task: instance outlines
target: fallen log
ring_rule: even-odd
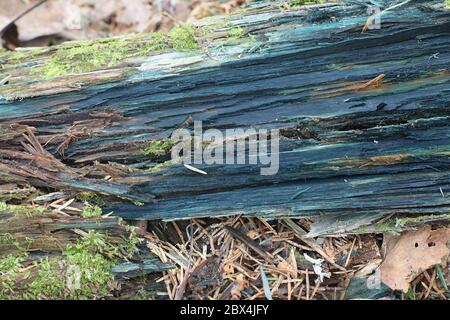
[[[227,17],[206,19],[193,26],[180,26],[168,35],[152,34],[67,44],[55,47],[1,55],[1,79],[8,77],[8,84],[0,87],[0,182],[65,190],[87,190],[134,201],[110,203],[108,209],[127,219],[145,220],[160,219],[168,220],[240,214],[251,214],[268,218],[287,217],[313,217],[327,221],[316,234],[348,231],[386,215],[438,215],[441,219],[449,210],[450,137],[449,133],[450,101],[450,13],[441,1],[412,1],[381,14],[381,29],[367,30],[367,6],[366,2],[348,1],[301,6],[280,1],[255,1],[239,12]],[[203,129],[280,129],[279,170],[275,175],[260,175],[261,164],[203,164],[194,166],[208,175],[189,170],[183,165],[170,162],[170,135],[178,128],[193,129],[192,121],[202,121]],[[382,9],[389,9],[389,1],[381,1]]]

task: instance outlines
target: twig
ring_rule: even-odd
[[[47,1],[48,0],[42,0],[38,2],[25,10],[12,19],[1,28],[0,29],[0,36],[13,24],[30,12],[38,7]]]
[[[223,227],[228,231],[229,231],[232,236],[236,238],[247,246],[251,248],[253,250],[259,255],[266,260],[269,260],[271,257],[267,252],[254,241],[251,239],[246,235],[240,231],[228,226]]]

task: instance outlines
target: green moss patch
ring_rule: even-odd
[[[196,39],[194,30],[192,26],[188,25],[182,25],[173,28],[169,33],[169,36],[172,48],[176,50],[187,50],[198,49],[199,47],[198,43]]]
[[[32,261],[25,250],[16,255],[8,255],[0,259],[0,299],[98,299],[108,297],[113,289],[118,286],[110,270],[123,256],[124,251],[130,256],[136,252],[137,239],[134,230],[130,228],[130,237],[118,243],[110,243],[107,235],[93,231],[89,232],[75,243],[66,246],[60,256],[51,256]]]
[[[32,206],[11,205],[6,203],[7,202],[0,202],[0,213],[22,214],[27,216],[30,217],[44,213],[46,209],[42,207]]]
[[[228,33],[228,40],[233,41],[243,38],[245,35],[244,29],[240,27],[235,27],[231,29],[230,29]]]
[[[189,25],[184,25],[173,28],[168,35],[158,32],[119,38],[94,40],[67,44],[59,46],[48,62],[46,62],[43,68],[34,70],[45,78],[50,78],[62,76],[70,74],[77,74],[90,72],[102,69],[113,68],[130,57],[154,53],[172,49],[177,50],[190,50],[197,49],[198,45],[194,28]]]
[[[59,48],[40,72],[41,72],[44,77],[55,77],[67,74],[76,74],[83,73],[102,68],[112,67],[125,58],[127,50],[126,43],[118,40],[104,43],[88,42],[81,42],[78,46],[66,48],[64,47]]]
[[[85,218],[89,218],[100,217],[102,214],[102,209],[98,206],[93,206],[89,205],[85,207],[81,213],[81,217]]]
[[[327,1],[319,0],[292,0],[294,1],[289,2],[288,6],[291,8],[295,8],[300,7],[305,5],[318,4],[326,2]]]
[[[174,143],[172,140],[154,140],[156,141],[152,141],[142,150],[142,154],[146,156],[155,157],[161,156],[165,155],[169,153]]]

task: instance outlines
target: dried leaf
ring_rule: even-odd
[[[241,292],[247,287],[249,283],[248,282],[242,274],[239,274],[236,279],[233,283],[231,290],[231,300],[240,300],[241,296]]]
[[[206,289],[214,288],[220,284],[222,280],[222,275],[220,266],[221,262],[220,258],[216,256],[211,256],[200,264],[193,270],[188,279],[188,283],[189,287],[195,291],[200,292]]]
[[[386,236],[385,239],[386,256],[380,268],[382,282],[392,289],[407,292],[411,281],[425,270],[437,264],[445,263],[450,253],[450,249],[448,245],[450,238],[450,228],[439,229],[432,231],[430,226],[425,226],[416,231],[409,231],[404,233],[400,236]]]

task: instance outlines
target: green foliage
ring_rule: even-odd
[[[230,30],[228,33],[228,39],[231,41],[237,40],[243,38],[245,34],[243,28],[239,27],[235,27],[231,29]]]
[[[317,4],[324,2],[323,0],[293,0],[287,5],[291,8],[294,8],[299,7],[304,5]]]
[[[21,51],[2,51],[0,48],[0,70],[10,69],[15,68],[22,63],[31,61],[39,59],[40,55],[48,51],[48,48],[36,48],[31,50]]]
[[[46,209],[42,207],[37,207],[35,206],[31,207],[15,205],[10,205],[4,202],[0,202],[0,213],[4,213],[21,214],[28,216],[26,217],[31,217],[35,214],[40,214],[44,213]]]
[[[60,264],[59,266],[55,260],[50,260],[47,256],[34,264],[37,269],[37,275],[35,279],[28,285],[24,294],[24,299],[52,299],[65,298],[65,292],[66,286],[64,276],[61,269],[62,269]]]
[[[440,220],[450,220],[450,214],[441,214],[439,215],[435,214],[433,215],[422,215],[414,217],[402,217],[396,218],[396,220],[395,225],[398,227],[402,227],[408,224],[410,224],[428,222]]]
[[[157,141],[152,141],[148,144],[146,148],[142,150],[142,152],[145,156],[149,156],[153,157],[165,155],[165,154],[169,153],[174,143],[172,140],[155,140]]]
[[[102,69],[115,67],[129,58],[172,49],[177,50],[190,50],[199,48],[196,37],[196,29],[189,25],[184,25],[173,28],[168,35],[158,32],[120,37],[109,39],[88,40],[84,41],[67,43],[56,47],[50,51],[49,48],[29,50],[22,52],[0,52],[0,70],[3,71],[16,69],[17,66],[25,62],[36,62],[36,66],[32,68],[31,72],[43,78],[50,78],[63,76],[74,74],[86,73]],[[50,58],[41,65],[41,62],[48,54]],[[49,51],[54,53],[49,55]]]
[[[85,244],[81,243],[81,246],[68,247],[64,253],[65,260],[69,267],[73,267],[69,270],[74,270],[79,272],[80,281],[80,285],[71,290],[71,298],[82,299],[92,299],[107,296],[113,287],[113,276],[110,271],[113,264],[112,261],[107,260],[102,254],[89,248],[89,244]]]
[[[0,260],[0,299],[2,300],[6,299],[14,293],[14,288],[15,280],[20,271],[21,266],[25,259],[25,255],[16,256],[12,255],[8,255]]]
[[[17,248],[20,249],[20,244],[15,237],[8,233],[3,233],[5,234],[0,234],[0,247],[4,245],[12,246]]]
[[[81,192],[77,195],[77,199],[83,202],[87,203],[101,207],[105,205],[105,201],[102,195],[92,192]]]
[[[67,245],[64,249],[61,256],[46,257],[33,262],[31,269],[23,270],[27,257],[26,250],[21,250],[17,255],[8,255],[0,259],[0,299],[96,299],[106,297],[116,285],[111,269],[118,259],[131,258],[137,250],[138,239],[136,235],[136,227],[127,227],[129,236],[112,243],[107,235],[91,230],[75,243]],[[10,234],[9,237],[2,236],[3,240],[9,243],[15,240]]]
[[[162,33],[157,32],[144,35],[126,38],[120,38],[105,40],[84,41],[80,42],[76,45],[68,45],[59,47],[56,52],[46,64],[42,70],[37,70],[37,72],[41,72],[44,77],[56,77],[71,74],[76,74],[89,72],[100,69],[114,67],[120,62],[127,58],[137,54],[146,54],[167,49],[166,39]]]
[[[85,207],[81,213],[81,217],[85,218],[89,218],[100,217],[102,214],[102,209],[98,206],[93,206],[89,205]]]
[[[172,47],[176,50],[188,50],[197,49],[199,46],[195,36],[194,30],[192,26],[188,25],[182,25],[173,28],[169,33],[169,37]]]
[[[139,52],[142,53],[149,53],[158,51],[162,51],[169,48],[164,34],[160,32],[156,32],[151,34],[149,38],[140,46],[139,47]]]
[[[37,275],[27,287],[23,297],[30,299],[94,299],[107,296],[114,287],[114,278],[110,271],[114,261],[104,256],[109,253],[104,251],[110,250],[111,245],[107,243],[105,235],[90,231],[86,237],[79,240],[75,245],[67,245],[59,261],[47,257],[35,263],[37,270]]]
[[[78,46],[70,47],[60,47],[52,57],[50,61],[46,65],[42,71],[44,77],[55,77],[67,74],[74,74],[83,73],[102,68],[113,66],[126,57],[127,47],[126,42],[119,40],[103,42],[88,41],[80,42]]]
[[[450,10],[450,0],[445,0],[444,5],[444,7],[448,10]]]
[[[412,284],[408,290],[408,292],[404,294],[404,300],[416,300],[415,295],[415,291],[416,285],[414,284]]]
[[[149,173],[155,173],[160,171],[166,168],[171,166],[173,164],[171,160],[168,160],[162,163],[157,164],[150,168],[148,170]]]

